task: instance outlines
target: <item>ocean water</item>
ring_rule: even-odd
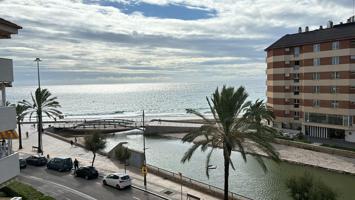
[[[102,118],[139,117],[144,109],[147,116],[153,118],[167,118],[165,117],[179,118],[190,117],[186,113],[185,109],[190,108],[196,109],[203,113],[208,114],[209,112],[206,96],[210,97],[217,87],[221,87],[224,85],[237,87],[245,86],[250,96],[248,100],[265,99],[265,90],[266,92],[265,80],[236,80],[227,82],[223,81],[191,83],[141,83],[119,84],[74,85],[43,85],[42,88],[47,88],[57,98],[63,108],[59,109],[63,112],[66,118]],[[25,99],[30,100],[30,94],[34,92],[37,86],[14,86],[7,90],[7,99],[12,103]]]

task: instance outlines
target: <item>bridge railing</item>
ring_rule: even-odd
[[[224,194],[224,190],[223,189],[197,180],[192,178],[181,175],[181,177],[179,173],[174,172],[164,169],[151,165],[147,164],[148,168],[148,171],[154,172],[158,174],[159,175],[166,175],[170,177],[177,182],[182,182],[186,186],[194,187],[207,192],[208,193],[214,195],[219,195],[219,196]],[[252,200],[252,199],[234,192],[229,191],[229,195],[231,199],[240,200]]]

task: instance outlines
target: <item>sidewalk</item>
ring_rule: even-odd
[[[42,137],[44,155],[48,154],[52,157],[63,156],[67,156],[72,157],[72,159],[76,158],[80,161],[80,166],[86,165],[90,165],[93,157],[92,153],[80,147],[72,146],[68,143],[50,136],[43,134],[43,139]],[[147,188],[148,190],[171,199],[181,199],[181,188],[180,184],[175,183],[152,174],[147,174]],[[18,151],[21,153],[30,154],[36,154],[36,152],[32,150],[32,146],[37,146],[37,142],[38,136],[36,132],[33,128],[28,125],[24,125],[22,128],[22,133],[23,137],[22,142],[23,149]],[[111,160],[105,156],[97,154],[94,165],[98,170],[100,172],[108,173],[111,172],[124,172],[124,166],[118,162]],[[139,187],[144,188],[143,181],[143,177],[138,169],[133,168],[129,166],[127,168],[127,172],[133,179],[133,184]],[[186,198],[186,193],[191,194],[205,200],[213,200],[218,198],[210,196],[195,190],[189,188],[183,187],[184,200]],[[18,147],[18,140],[13,140],[13,149],[16,151]],[[29,133],[29,138],[26,138],[25,133],[27,130]],[[165,192],[172,193],[168,196]]]

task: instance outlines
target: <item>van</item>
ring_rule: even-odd
[[[71,158],[67,157],[56,157],[52,159],[47,163],[47,168],[50,169],[56,170],[61,172],[64,171],[71,171],[71,170],[73,167],[73,162]]]

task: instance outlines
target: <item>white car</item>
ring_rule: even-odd
[[[122,188],[130,187],[131,185],[131,179],[129,175],[128,174],[116,173],[111,173],[113,174],[109,174],[103,178],[103,184],[115,187],[119,189],[124,189]]]

